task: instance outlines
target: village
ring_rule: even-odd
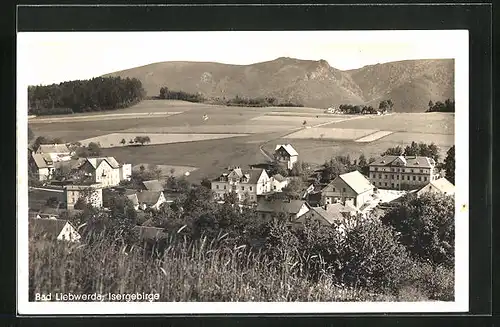
[[[369,161],[365,174],[355,169],[340,174],[325,183],[309,183],[310,176],[291,176],[295,166],[305,164],[299,161],[299,154],[291,144],[276,144],[270,161],[246,167],[237,165],[228,167],[216,177],[199,182],[211,190],[215,204],[223,204],[228,201],[234,206],[253,209],[263,219],[282,217],[291,228],[311,221],[323,228],[334,228],[341,231],[362,221],[378,218],[383,210],[397,206],[402,199],[411,195],[420,196],[427,193],[454,196],[454,185],[444,177],[444,172],[439,169],[434,159],[422,156],[384,155]],[[133,181],[132,164],[121,163],[112,157],[91,156],[75,158],[75,154],[67,144],[41,144],[35,149],[30,149],[30,169],[41,185],[29,187],[29,213],[30,231],[37,235],[42,234],[56,240],[76,242],[81,241],[80,227],[71,223],[71,218],[82,214],[85,203],[107,211],[114,196],[126,197],[140,218],[133,230],[145,241],[157,240],[166,235],[164,228],[153,226],[148,214],[174,202],[180,191],[161,180],[158,174],[155,179]],[[63,178],[56,178],[62,171],[66,172]],[[321,172],[316,170],[307,173],[313,175]],[[295,191],[295,196],[289,195]]]

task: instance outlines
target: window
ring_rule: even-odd
[[[378,167],[375,167],[375,171],[378,171]]]
[[[424,177],[424,181],[427,181],[427,177]]]
[[[387,183],[385,181],[384,185],[387,186]]]
[[[391,179],[394,179],[394,175],[392,173],[391,175]]]
[[[396,175],[396,179],[399,180],[399,175]]]
[[[394,183],[391,183],[391,187],[394,188]]]
[[[224,185],[224,191],[226,189],[226,185]]]
[[[336,192],[336,190],[333,186],[332,191],[332,192]]]
[[[420,177],[419,175],[418,180],[421,181],[421,176]]]
[[[342,188],[342,192],[346,192],[346,188]]]
[[[410,180],[410,176],[407,176],[407,180]]]
[[[250,191],[254,190],[253,189],[252,186],[249,187]]]
[[[273,188],[275,190],[278,188],[274,185]]]
[[[241,188],[244,192],[245,189],[244,185],[243,187],[242,185]]]
[[[216,189],[219,189],[219,185],[216,185]]]
[[[388,175],[385,175],[385,179],[388,179]]]
[[[413,181],[417,180],[416,179],[416,176],[413,176]]]
[[[379,178],[381,179],[382,178],[382,174],[379,174]]]
[[[423,173],[423,170],[421,168],[420,173]]]
[[[391,172],[394,172],[394,170],[395,169],[391,168]]]

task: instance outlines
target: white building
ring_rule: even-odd
[[[271,192],[271,179],[268,175],[265,169],[251,169],[244,172],[240,167],[236,167],[233,169],[228,169],[228,171],[222,174],[211,182],[211,190],[215,193],[216,199],[220,200],[224,199],[224,195],[230,192],[235,192],[240,202],[246,199],[251,202],[257,201],[257,196]]]
[[[55,169],[54,164],[52,157],[48,154],[32,153],[33,166],[37,174],[40,181],[44,181],[50,179],[53,175]]]
[[[104,187],[110,187],[119,185],[120,181],[125,180],[130,180],[131,172],[131,164],[119,164],[114,157],[100,157],[98,158],[88,158],[78,167],[79,171],[85,175],[90,180],[94,183],[100,183]]]
[[[289,179],[282,176],[283,175],[277,174],[271,177],[271,190],[274,192],[282,192],[283,188],[287,186],[289,182]]]
[[[329,204],[340,203],[344,205],[349,205],[355,208],[360,208],[365,203],[372,199],[374,191],[374,185],[359,172],[357,170],[349,173],[339,175],[322,190],[322,202],[325,204]]]

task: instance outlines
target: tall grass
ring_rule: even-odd
[[[161,301],[331,301],[396,301],[401,299],[388,295],[372,294],[362,289],[355,289],[336,284],[330,276],[323,274],[316,280],[309,279],[301,263],[284,260],[277,261],[260,252],[251,251],[243,246],[237,247],[224,245],[220,237],[211,240],[205,237],[195,241],[190,241],[172,236],[161,255],[136,246],[131,248],[114,241],[102,238],[89,244],[72,244],[31,239],[29,249],[30,297],[33,301],[35,293],[61,292],[82,293],[158,293]]]

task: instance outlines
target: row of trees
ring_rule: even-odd
[[[134,78],[108,77],[99,77],[88,80],[78,80],[49,85],[30,86],[28,89],[28,107],[29,114],[40,115],[62,114],[73,113],[110,110],[128,107],[141,101],[146,96],[140,80]]]
[[[412,141],[412,143],[404,148],[400,146],[393,147],[389,148],[381,154],[382,156],[387,155],[392,155],[401,156],[399,155],[408,156],[425,156],[434,159],[436,163],[438,162],[440,157],[439,152],[439,147],[433,143],[427,144],[423,142],[418,142]]]
[[[345,114],[377,114],[378,111],[384,112],[392,112],[394,104],[391,99],[386,100],[382,100],[379,104],[378,110],[373,107],[374,106],[358,105],[342,104],[338,107],[340,111]]]
[[[151,142],[151,140],[149,136],[137,136],[133,139],[130,139],[128,143],[128,144],[132,145],[136,145],[138,144],[142,145],[147,144]],[[120,142],[120,144],[125,145],[127,144],[127,142],[124,137]]]
[[[455,102],[454,100],[446,99],[444,103],[440,101],[435,102],[434,104],[431,99],[429,102],[427,111],[425,112],[455,112]]]
[[[177,91],[169,90],[168,87],[162,87],[161,86],[160,91],[158,98],[161,99],[165,99],[180,100],[192,102],[204,102],[205,98],[199,93],[195,94],[182,91]]]

